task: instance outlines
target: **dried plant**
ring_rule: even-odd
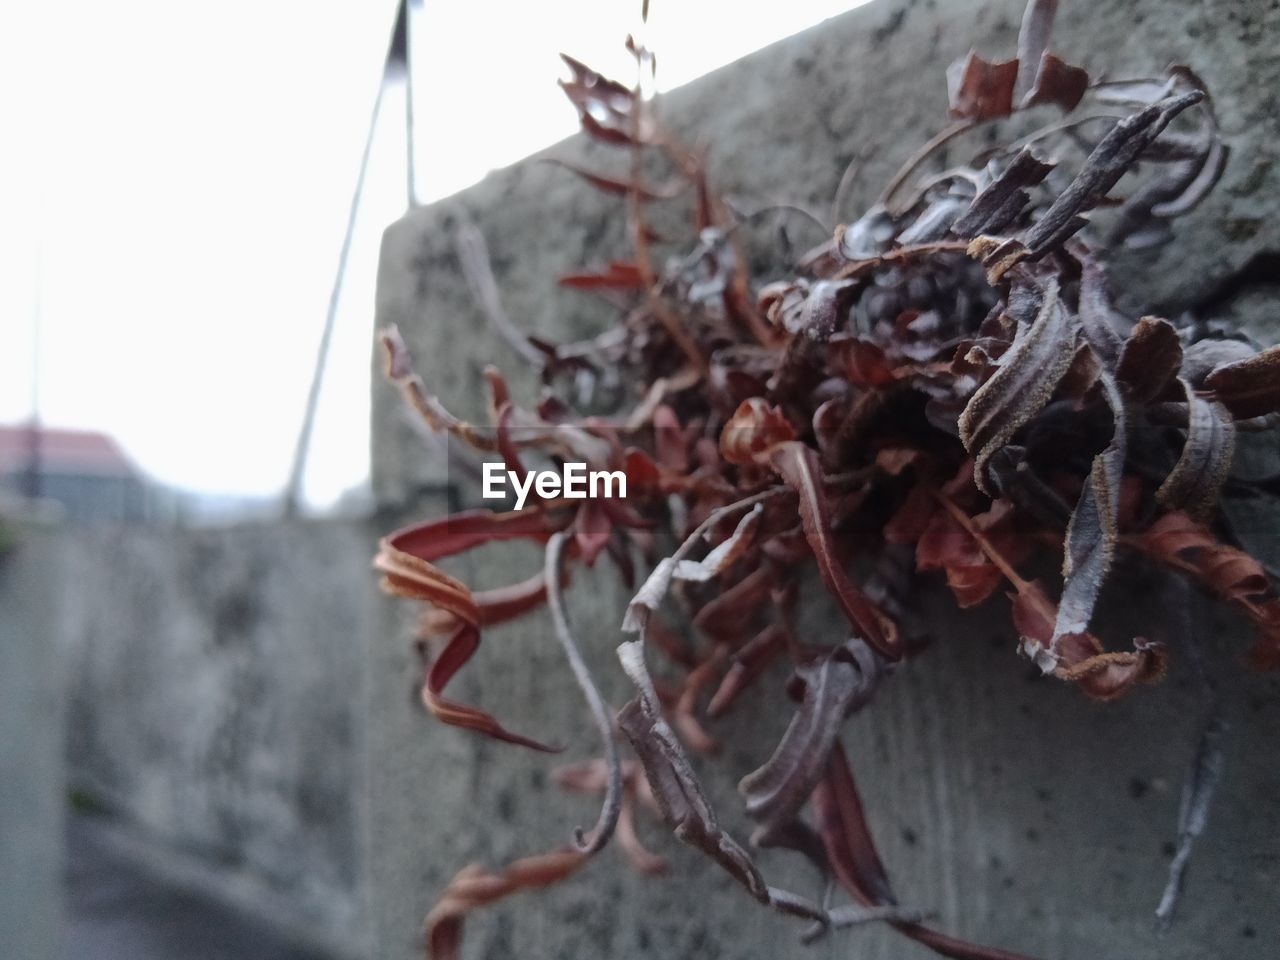
[[[660,125],[648,98],[566,56],[572,79],[561,82],[589,137],[629,153],[628,179],[570,168],[596,188],[626,200],[632,259],[561,279],[566,286],[607,295],[624,308],[619,324],[591,341],[557,346],[521,337],[501,311],[478,231],[464,233],[463,267],[500,334],[541,367],[547,392],[535,410],[517,406],[499,372],[489,369],[491,427],[458,420],[416,375],[397,330],[383,332],[389,376],[430,426],[522,473],[537,455],[626,472],[628,499],[545,499],[516,512],[469,511],[394,532],[383,540],[376,561],[386,591],[426,603],[424,706],[444,722],[537,750],[550,749],[478,708],[448,700],[445,686],[476,650],[483,629],[545,604],[603,742],[602,758],[561,771],[564,786],[605,794],[598,823],[563,849],[517,861],[495,874],[472,865],[455,877],[428,918],[426,940],[433,958],[456,957],[464,915],[479,905],[568,878],[616,834],[637,869],[659,873],[665,864],[635,838],[633,811],[642,805],[736,879],[759,904],[808,920],[807,940],[848,924],[879,920],[949,958],[1011,960],[1019,955],[950,938],[895,901],[838,734],[903,659],[919,651],[899,626],[901,606],[917,575],[940,570],[960,608],[1007,596],[1022,654],[1091,697],[1110,700],[1164,674],[1164,645],[1138,636],[1124,649],[1108,649],[1092,625],[1101,588],[1120,561],[1142,557],[1226,600],[1257,626],[1254,666],[1280,666],[1280,604],[1261,565],[1214,533],[1237,431],[1270,428],[1280,407],[1280,347],[1260,351],[1243,338],[1198,339],[1191,327],[1148,315],[1134,321],[1114,306],[1105,265],[1111,249],[1168,242],[1174,221],[1210,191],[1226,159],[1208,90],[1188,67],[1137,80],[1095,79],[1049,52],[1056,3],[1031,0],[1013,60],[991,63],[972,53],[947,71],[953,125],[916,153],[863,215],[801,258],[792,277],[762,285],[748,274],[739,244],[743,220],[711,187],[702,159]],[[722,828],[686,752],[715,750],[697,708],[719,717],[779,659],[789,664],[796,713],[771,758],[739,784],[755,846],[799,850],[854,901],[840,908],[821,884],[811,898],[769,885],[750,851]],[[573,570],[605,554],[628,581],[639,557],[653,565],[624,615],[618,656],[637,696],[615,713],[603,701],[578,651],[561,596]],[[473,591],[434,564],[481,544],[516,538],[546,544],[546,568],[508,589]],[[939,174],[921,174],[938,150],[972,128],[1048,106],[1067,115]],[[846,621],[823,643],[796,635],[798,585],[811,561]],[[647,211],[652,204],[691,198],[694,240],[688,254],[659,268]],[[590,404],[592,388],[611,384],[634,405],[612,416],[581,416],[555,388],[568,380]],[[1201,759],[1182,829],[1188,853],[1217,777],[1213,755]],[[670,592],[680,591],[698,640],[686,645],[658,617]],[[1047,584],[1020,572],[1030,559],[1061,550],[1061,584]],[[647,661],[668,658],[685,679],[675,691],[655,682]],[[655,155],[675,174],[661,185],[645,179]],[[1181,852],[1161,916],[1170,915],[1185,854]],[[629,41],[642,73],[653,68],[649,52]],[[664,532],[680,546],[652,564]],[[639,762],[619,756],[615,724]]]

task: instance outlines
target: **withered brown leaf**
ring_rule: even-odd
[[[1024,96],[1020,106],[1033,106],[1052,103],[1066,112],[1073,110],[1083,99],[1089,84],[1089,75],[1083,68],[1067,63],[1046,50],[1039,60],[1034,83]]]
[[[1128,394],[1139,402],[1150,402],[1161,396],[1179,372],[1183,359],[1182,346],[1175,329],[1168,321],[1157,317],[1145,316],[1140,318],[1122,347],[1116,369],[1116,379],[1125,387]]]
[[[1014,87],[1018,71],[1018,61],[988,62],[971,50],[968,55],[950,66],[946,72],[951,116],[961,119],[978,121],[1007,116],[1012,112]]]
[[[896,624],[874,605],[848,576],[832,538],[829,502],[821,481],[821,469],[817,454],[812,448],[792,440],[773,446],[769,461],[781,478],[798,494],[800,515],[805,535],[813,552],[822,579],[854,627],[884,656],[891,660],[900,659],[903,651]]]
[[[1203,91],[1191,91],[1181,95],[1168,97],[1117,122],[1095,147],[1072,182],[1023,238],[1032,258],[1038,258],[1059,245],[1083,226],[1085,222],[1079,215],[1097,205],[1128,170],[1139,155],[1179,113],[1204,99]]]
[[[1180,380],[1186,396],[1188,415],[1187,433],[1181,454],[1174,468],[1156,492],[1156,500],[1172,509],[1184,509],[1194,517],[1202,520],[1214,510],[1221,487],[1231,466],[1235,442],[1235,426],[1228,410],[1222,403],[1200,397],[1186,380]]]
[[[768,762],[741,780],[738,791],[744,796],[747,814],[759,824],[751,838],[754,845],[767,846],[792,824],[826,770],[844,718],[868,702],[882,676],[882,658],[863,641],[853,637],[840,646],[796,667],[795,676],[804,685],[801,704]]]
[[[429,960],[459,960],[464,920],[469,913],[478,908],[522,891],[543,888],[562,881],[582,867],[589,858],[581,851],[565,849],[531,856],[514,861],[498,872],[489,871],[477,864],[471,864],[455,875],[425,920],[424,942]]]
[[[1007,443],[1020,428],[1045,406],[1057,385],[1070,366],[1075,353],[1076,322],[1061,302],[1056,282],[1051,280],[1039,295],[1041,305],[1033,323],[1020,329],[1012,346],[1001,359],[996,371],[970,398],[958,421],[961,440],[975,458],[975,482],[984,492],[991,493],[985,467],[992,455]]]
[[[1041,183],[1055,165],[1038,159],[1029,147],[1024,147],[996,178],[975,196],[968,209],[953,223],[951,230],[957,237],[970,238],[982,233],[994,234],[1004,230],[1022,211],[1030,199],[1025,188]]]
[[[1213,391],[1215,398],[1239,420],[1266,415],[1280,410],[1280,346],[1274,346],[1253,356],[1218,366],[1205,378],[1204,387]]]
[[[1111,566],[1119,531],[1120,489],[1127,449],[1127,413],[1125,400],[1112,377],[1103,371],[1099,379],[1103,395],[1112,413],[1113,431],[1111,440],[1106,449],[1095,457],[1066,530],[1064,551],[1063,584],[1051,645],[1065,634],[1087,632],[1099,594]]]

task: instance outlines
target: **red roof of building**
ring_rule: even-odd
[[[100,432],[41,428],[39,432],[39,456],[41,473],[89,473],[113,476],[126,476],[135,474],[134,467],[115,440]],[[32,433],[29,427],[0,426],[0,474],[11,474],[27,469],[30,462],[32,446]]]

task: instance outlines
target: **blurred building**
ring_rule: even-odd
[[[7,494],[55,501],[64,507],[69,518],[76,521],[101,522],[138,521],[153,518],[158,492],[131,462],[114,439],[99,432],[41,428],[0,426],[0,486]]]

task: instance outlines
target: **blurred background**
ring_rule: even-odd
[[[18,4],[5,13],[3,72],[5,118],[0,315],[0,472],[40,477],[49,496],[84,500],[86,475],[101,476],[109,505],[74,509],[137,518],[204,521],[270,514],[299,470],[298,500],[311,513],[364,503],[368,468],[370,317],[380,232],[412,203],[430,203],[574,132],[577,118],[554,82],[565,73],[556,54],[567,51],[607,74],[630,79],[635,69],[621,41],[641,28],[639,0],[554,0],[537,3],[410,2],[415,29],[394,33],[401,9],[394,0],[317,4],[278,0],[195,5],[128,0],[118,3]],[[658,87],[666,90],[849,7],[852,0],[803,0],[771,6],[768,17],[738,17],[730,0],[655,4],[645,36],[659,54]],[[332,332],[314,396],[312,387],[326,325]],[[299,467],[299,438],[310,416],[314,425]],[[485,112],[502,103],[502,121]]]
[[[551,0],[536,2],[230,0],[217,2],[10,3],[0,18],[0,640],[0,954],[22,960],[65,958],[275,958],[361,955],[359,704],[326,693],[358,674],[371,556],[369,474],[372,317],[381,232],[410,208],[448,196],[575,131],[578,120],[558,89],[561,50],[624,80],[635,70],[622,41],[640,28],[640,0]],[[658,90],[670,89],[857,4],[856,0],[794,0],[749,17],[731,0],[655,2],[643,38],[658,54]],[[326,525],[285,523],[288,518],[356,520]]]

